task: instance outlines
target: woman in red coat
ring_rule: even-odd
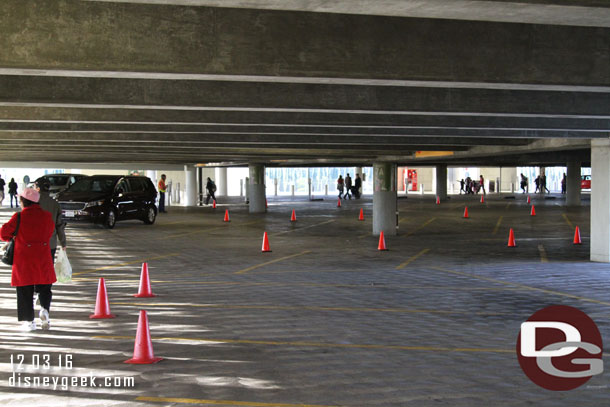
[[[41,307],[39,315],[41,321],[42,329],[49,329],[49,312],[52,296],[51,287],[56,280],[49,242],[55,228],[55,224],[50,213],[42,209],[38,204],[40,196],[37,190],[27,188],[19,194],[22,209],[21,213],[16,213],[0,230],[0,238],[4,241],[11,240],[17,227],[17,218],[20,217],[15,243],[11,285],[16,287],[17,295],[18,321],[23,321],[23,330],[35,330],[33,299],[34,291],[38,291]]]

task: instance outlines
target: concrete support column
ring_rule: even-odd
[[[610,263],[610,139],[593,139],[591,142],[591,214],[590,218],[591,230],[590,257],[591,261],[599,262]]]
[[[397,202],[396,179],[396,165],[392,163],[375,163],[373,166],[374,187],[373,206],[373,235],[379,235],[382,230],[385,235],[396,235],[397,231]]]
[[[265,167],[261,164],[249,164],[249,188],[248,192],[249,196],[249,213],[262,213],[266,212],[265,178]]]
[[[185,206],[196,206],[197,185],[196,172],[196,168],[192,166],[185,165],[184,168],[186,181],[185,186],[186,193],[185,194]]]
[[[577,162],[567,162],[566,187],[566,206],[581,206],[581,163]]]
[[[147,170],[146,172],[146,176],[151,179],[156,188],[158,180],[157,179],[157,175],[155,170]]]
[[[447,165],[436,165],[436,195],[442,200],[447,200],[447,178],[448,174]]]
[[[228,196],[227,181],[227,169],[225,166],[220,168],[216,168],[215,175],[216,178],[215,183],[217,187],[216,196]]]

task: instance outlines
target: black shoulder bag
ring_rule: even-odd
[[[1,260],[4,264],[11,265],[13,264],[14,254],[15,240],[19,229],[20,221],[20,212],[17,215],[17,225],[13,237],[7,244],[5,247],[4,255],[3,253]]]

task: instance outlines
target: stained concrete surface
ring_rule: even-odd
[[[151,227],[136,221],[119,223],[113,231],[85,223],[68,226],[69,254],[75,273],[73,284],[55,284],[51,332],[22,333],[17,330],[15,294],[5,265],[0,276],[0,365],[2,369],[0,400],[3,405],[129,406],[133,405],[338,406],[565,406],[572,405],[603,406],[608,404],[607,372],[571,392],[550,392],[537,387],[521,372],[514,349],[520,324],[539,309],[552,304],[572,305],[594,318],[604,338],[609,338],[608,264],[589,263],[589,206],[565,209],[562,198],[532,197],[538,215],[532,218],[523,194],[509,200],[488,195],[485,205],[476,197],[455,196],[437,207],[432,196],[414,196],[399,200],[399,235],[385,238],[389,251],[377,252],[377,238],[371,235],[372,200],[347,200],[337,209],[335,197],[319,202],[269,197],[269,213],[253,215],[235,197],[217,208],[172,208]],[[109,389],[73,388],[69,391],[9,387],[10,356],[50,353],[56,366],[59,355],[73,354],[74,370],[51,370],[51,375],[135,376],[135,388]],[[139,309],[147,309],[155,354],[165,359],[156,365],[129,365],[121,363],[132,355]],[[105,277],[113,313],[118,317],[111,320],[91,320],[99,277]],[[141,261],[148,261],[155,298],[136,299]],[[260,253],[263,231],[268,231],[272,253]],[[584,245],[572,246],[573,226],[580,226]],[[506,248],[508,229],[514,228],[518,247]],[[5,222],[12,212],[3,208],[0,221]],[[31,376],[45,376],[47,371],[29,370]],[[226,208],[230,211],[231,223],[222,222]],[[364,208],[365,222],[357,221],[359,209]],[[296,210],[297,223],[289,222],[291,210]],[[461,217],[466,204],[471,218]]]

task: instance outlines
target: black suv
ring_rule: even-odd
[[[92,221],[96,223],[102,223],[109,228],[113,228],[117,220],[139,219],[148,224],[154,224],[158,212],[155,203],[157,192],[153,184],[149,178],[140,176],[96,175],[79,180],[68,189],[58,194],[57,199],[61,207],[64,220],[69,221]]]

